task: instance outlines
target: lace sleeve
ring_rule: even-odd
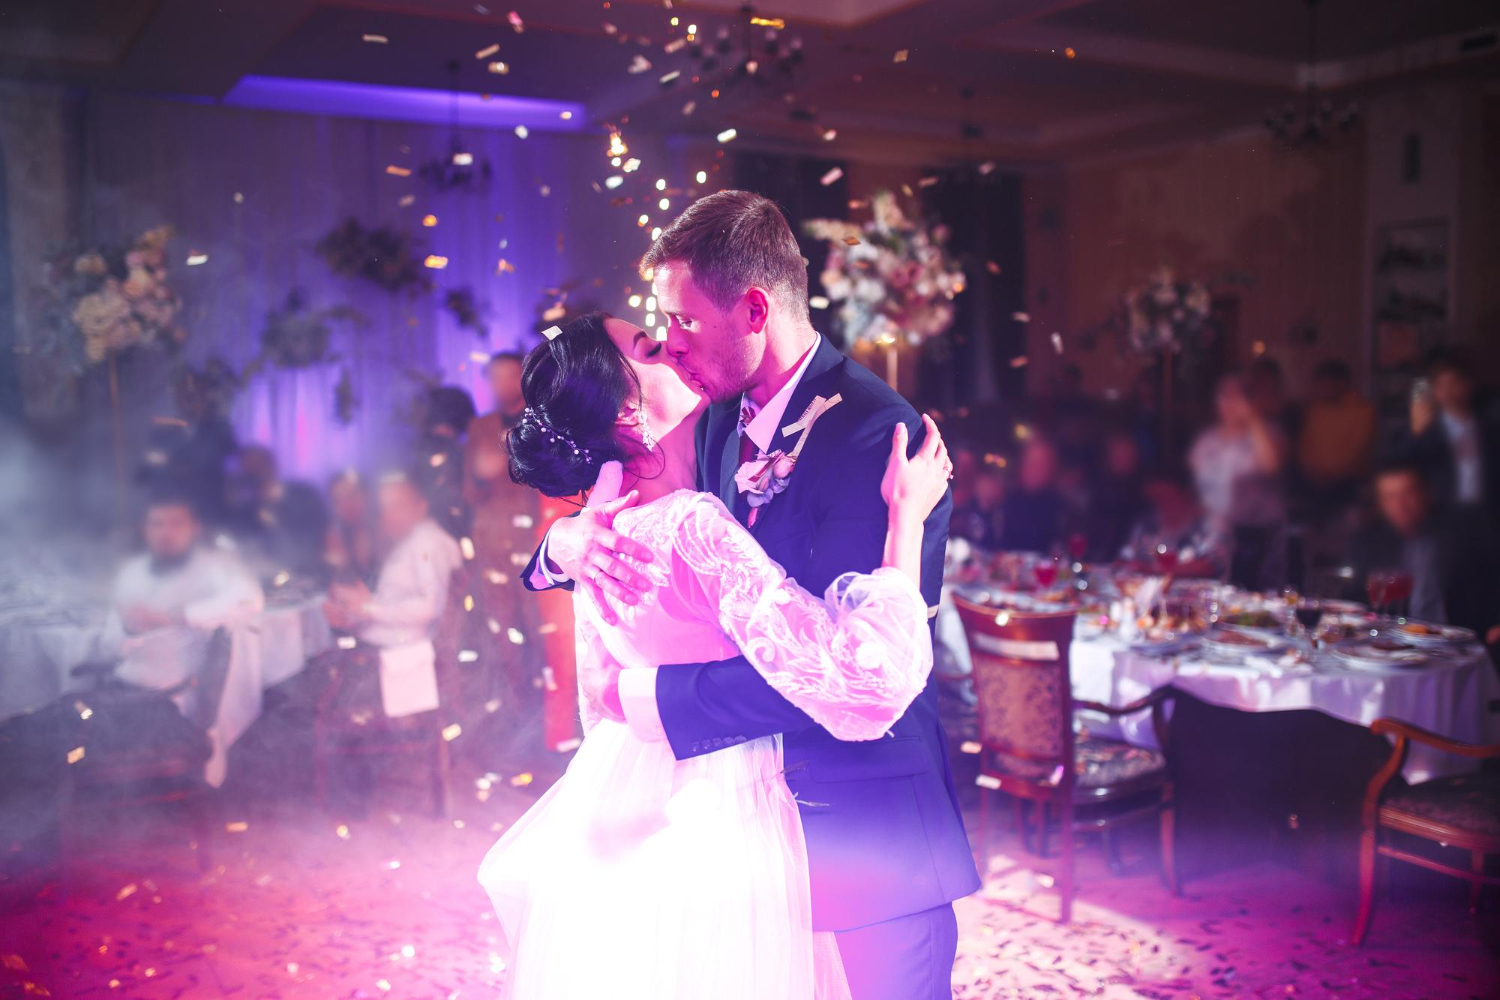
[[[673,549],[673,587],[678,593],[701,599],[704,614],[715,619],[772,687],[840,740],[870,740],[882,737],[924,688],[933,662],[924,598],[910,580],[898,570],[881,568],[869,574],[848,573],[833,581],[822,600],[796,585],[717,501],[696,502],[680,523]]]
[[[603,659],[603,644],[593,623],[585,615],[575,614],[575,653],[577,688],[581,728],[586,736],[603,717],[585,693],[585,683],[590,671],[601,669]]]

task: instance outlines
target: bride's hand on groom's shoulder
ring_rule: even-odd
[[[650,562],[655,558],[648,548],[620,534],[613,529],[613,517],[620,511],[634,505],[639,493],[632,491],[624,496],[594,508],[587,508],[575,517],[558,519],[549,530],[547,538],[547,557],[553,568],[593,595],[604,617],[611,624],[617,624],[617,619],[606,596],[626,605],[635,605],[650,588],[650,582],[620,557],[627,556],[639,562]]]
[[[891,517],[923,522],[941,500],[947,490],[953,467],[937,425],[930,417],[923,415],[922,420],[925,430],[925,438],[915,454],[908,457],[908,433],[905,424],[898,424],[894,430],[891,453],[881,487],[881,493],[890,509]]]

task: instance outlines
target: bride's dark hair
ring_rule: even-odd
[[[527,406],[520,421],[507,432],[510,477],[517,483],[530,486],[551,497],[571,497],[594,485],[601,465],[610,460],[625,461],[626,455],[616,435],[615,421],[626,403],[640,398],[641,389],[635,373],[605,328],[606,314],[597,312],[578,317],[564,326],[560,333],[531,350],[523,361],[522,390]]]

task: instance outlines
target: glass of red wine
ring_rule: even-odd
[[[1034,571],[1039,588],[1043,590],[1050,589],[1056,581],[1059,568],[1057,560],[1052,557],[1044,557],[1035,564]]]
[[[1386,594],[1386,600],[1391,606],[1391,613],[1396,616],[1403,616],[1405,603],[1411,597],[1414,585],[1412,576],[1408,573],[1403,571],[1389,573]]]
[[[1388,599],[1390,573],[1382,570],[1374,570],[1368,574],[1366,582],[1366,591],[1372,611],[1379,616],[1382,608]]]
[[[1316,647],[1316,637],[1318,629],[1324,615],[1324,609],[1319,601],[1303,600],[1296,604],[1293,610],[1297,621],[1303,627],[1305,636]]]
[[[1179,562],[1179,556],[1176,549],[1162,542],[1156,548],[1156,563],[1158,572],[1163,575],[1171,575],[1176,569]]]
[[[1088,550],[1088,539],[1082,532],[1075,532],[1070,535],[1067,542],[1068,552],[1073,562],[1082,562]]]

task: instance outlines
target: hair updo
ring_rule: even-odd
[[[561,333],[531,350],[523,360],[522,391],[528,409],[519,422],[506,433],[511,480],[553,497],[572,496],[593,486],[603,463],[627,457],[615,433],[616,420],[625,404],[639,398],[641,388],[633,370],[605,328],[606,314],[594,312],[575,319],[563,327]]]

